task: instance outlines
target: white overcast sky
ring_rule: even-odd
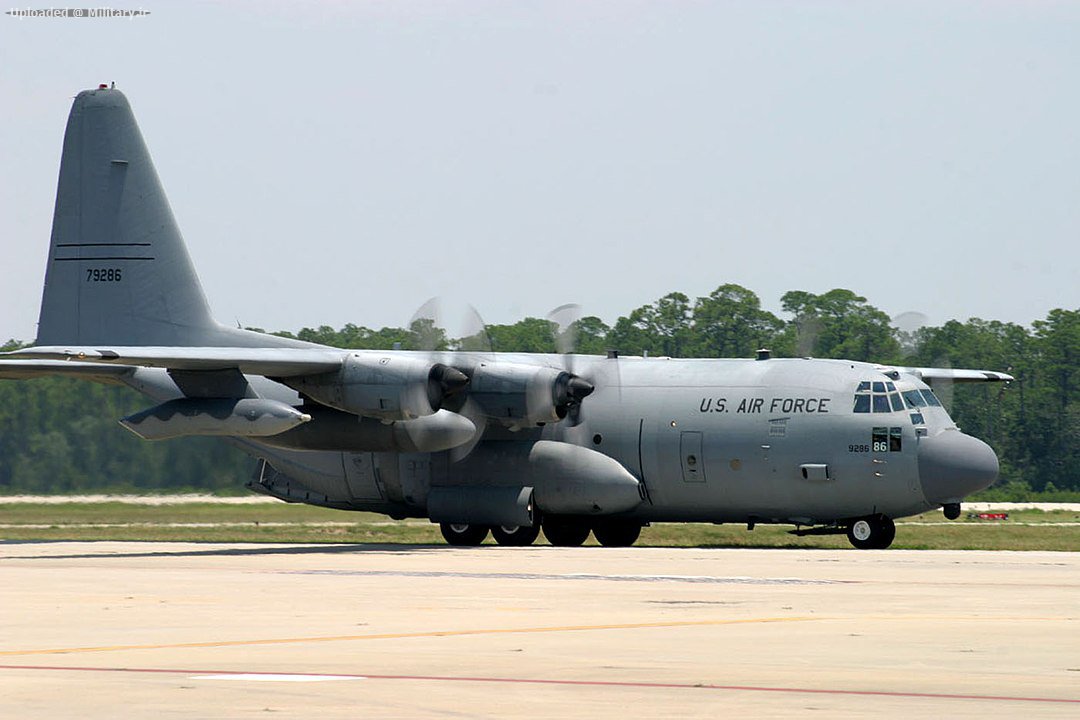
[[[811,2],[590,2],[432,2],[112,2],[153,12],[140,19],[0,19],[0,338],[34,338],[63,132],[72,97],[80,90],[114,80],[130,99],[216,315],[224,322],[290,330],[317,324],[403,325],[428,297],[439,294],[474,304],[489,323],[511,322],[573,300],[608,322],[675,289],[698,297],[729,281],[750,287],[776,313],[784,291],[851,288],[891,315],[920,310],[935,324],[974,316],[1029,324],[1055,307],[1080,308],[1080,2]]]

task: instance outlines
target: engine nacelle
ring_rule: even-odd
[[[401,355],[381,356],[374,354],[351,354],[344,359],[339,371],[315,375],[281,379],[289,386],[324,405],[357,415],[377,418],[388,422],[428,416],[439,410],[446,396],[464,387],[469,379],[458,370],[439,363],[434,363]]]
[[[554,368],[506,363],[488,364],[482,363],[473,371],[468,396],[477,403],[486,416],[514,429],[556,422],[565,417],[570,407],[592,392],[593,386],[575,375]]]

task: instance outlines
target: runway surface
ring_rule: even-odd
[[[332,545],[64,543],[0,543],[0,717],[129,717],[455,717],[466,718],[791,716],[796,713],[831,717],[1080,717],[1080,556],[1070,553],[553,548]]]

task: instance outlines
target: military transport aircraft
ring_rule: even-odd
[[[895,537],[894,519],[941,506],[954,519],[965,496],[991,484],[998,474],[998,460],[988,445],[959,431],[927,383],[937,380],[991,382],[1012,380],[1007,374],[986,371],[892,367],[843,360],[755,358],[715,360],[543,354],[342,350],[228,327],[215,322],[129,105],[122,92],[104,86],[78,94],[67,122],[36,346],[4,355],[0,378],[58,375],[132,387],[155,404],[119,421],[141,437],[154,440],[188,435],[221,436],[258,460],[249,488],[290,502],[431,519],[453,545],[478,545],[490,534],[502,545],[528,545],[542,532],[554,546],[580,546],[591,532],[602,546],[630,546],[649,522],[782,523],[801,534],[844,533],[857,548],[887,548]]]

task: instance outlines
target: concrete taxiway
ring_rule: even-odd
[[[169,544],[159,543],[0,543],[0,717],[130,717],[405,717],[784,717],[799,713],[825,717],[986,716],[1080,717],[1080,555],[1062,553],[554,548]]]

